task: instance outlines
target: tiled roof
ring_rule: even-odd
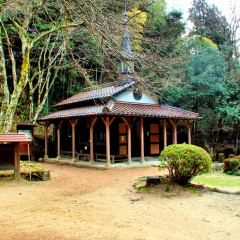
[[[39,118],[38,121],[44,121],[54,119],[71,118],[75,117],[92,116],[102,115],[115,116],[124,116],[145,117],[169,118],[179,119],[183,119],[196,120],[200,119],[199,114],[174,107],[166,105],[154,105],[126,103],[122,102],[118,102],[114,104],[114,100],[110,100],[106,105],[96,105],[88,107],[83,107],[59,111],[43,117]]]
[[[22,142],[31,142],[31,138],[26,135],[26,134],[15,133],[13,134],[0,134],[0,143],[5,143],[9,142],[10,143],[17,142],[21,143]]]
[[[90,100],[100,99],[110,97],[118,93],[131,86],[135,83],[135,81],[131,81],[121,85],[118,85],[103,87],[100,86],[97,88],[89,91],[81,92],[61,102],[55,105],[56,106],[70,105],[71,104],[85,101]]]
[[[88,116],[101,115],[103,111],[104,105],[92,105],[94,106],[82,107],[76,108],[64,110],[58,111],[48,115],[38,118],[38,121],[43,121],[55,119],[59,119],[70,118]]]
[[[116,103],[110,112],[108,113],[114,115],[134,116],[151,117],[166,118],[187,119],[191,119],[195,120],[200,119],[199,115],[200,114],[189,111],[174,107],[166,105],[142,105],[138,104],[120,103]]]

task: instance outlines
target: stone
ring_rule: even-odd
[[[156,185],[161,183],[161,180],[159,176],[150,176],[152,177],[147,177],[146,184],[147,187],[152,185]]]

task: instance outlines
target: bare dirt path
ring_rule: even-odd
[[[159,175],[157,168],[146,168],[115,170],[93,170],[42,163],[44,167],[51,170],[52,180],[44,182],[19,183],[0,181],[0,240],[7,240],[53,240],[57,239],[66,240],[150,240],[173,239],[230,239],[235,240],[240,239],[239,229],[240,225],[240,196],[209,192],[195,194],[183,191],[176,196],[169,198],[161,196],[158,192],[145,193],[139,194],[133,189],[132,185],[139,177],[147,175]]]

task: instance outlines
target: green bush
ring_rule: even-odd
[[[236,171],[232,174],[235,176],[240,176],[240,171]]]
[[[160,159],[162,160],[162,164],[159,167],[159,169],[168,169],[169,173],[169,176],[172,181],[183,185],[188,183],[198,174],[208,172],[210,171],[212,163],[210,155],[203,149],[199,147],[194,145],[184,144],[175,144],[167,147],[161,152]]]
[[[226,173],[229,171],[231,171],[230,162],[232,159],[228,159],[230,158],[224,160],[224,167],[223,172]]]
[[[225,173],[229,172],[233,172],[238,171],[238,168],[240,164],[240,160],[239,159],[235,157],[236,158],[228,158],[224,160],[224,168],[223,172]]]
[[[226,174],[229,175],[233,175],[233,171],[227,171]]]
[[[225,154],[223,153],[218,153],[218,160],[219,162],[223,162],[225,158]]]
[[[231,169],[233,172],[238,171],[239,161],[238,159],[233,159],[230,161],[230,165]]]

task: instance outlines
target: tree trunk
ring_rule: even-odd
[[[7,82],[7,78],[5,62],[5,58],[3,49],[1,33],[1,28],[0,30],[0,100],[1,104],[0,119],[0,134],[3,130],[3,126],[6,109],[8,105],[9,101],[9,94]]]
[[[30,62],[29,63],[29,58],[30,50],[28,46],[28,43],[26,43],[26,47],[23,52],[23,58],[21,71],[21,75],[20,79],[13,92],[11,96],[11,99],[8,106],[5,114],[5,118],[3,122],[2,131],[2,132],[6,133],[10,131],[12,126],[14,116],[21,94],[27,83],[28,79],[28,74]]]

